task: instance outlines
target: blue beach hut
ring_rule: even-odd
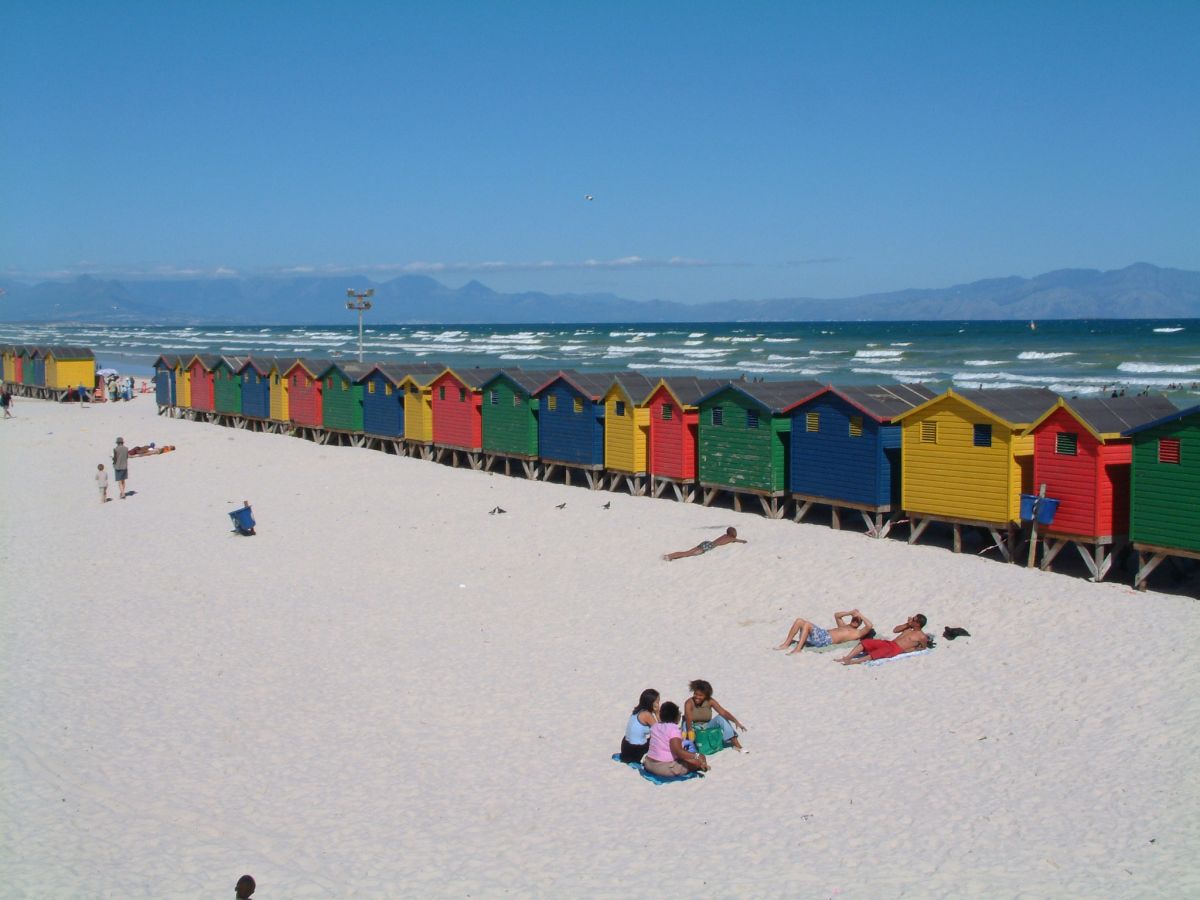
[[[559,373],[534,392],[539,404],[538,425],[539,454],[545,466],[545,477],[548,481],[558,467],[562,467],[568,484],[573,470],[582,471],[589,487],[598,490],[604,465],[604,437],[605,413],[604,398],[615,377],[615,373]]]
[[[177,370],[181,369],[183,364],[180,357],[171,355],[160,355],[153,363],[156,403],[160,408],[160,413],[165,409],[173,408],[178,405],[177,384]]]
[[[240,377],[242,404],[242,415],[247,418],[265,421],[270,419],[270,396],[271,376],[273,360],[269,358],[257,360],[251,357],[245,360],[237,372]]]
[[[891,527],[892,514],[900,509],[900,426],[892,424],[892,418],[933,398],[937,393],[922,385],[883,384],[845,387],[828,386],[784,410],[791,418],[789,491],[796,502],[796,521],[801,521],[815,503],[832,507],[832,527],[840,528],[840,509],[860,511],[870,536],[885,537]]]
[[[445,370],[443,363],[427,363],[407,364],[382,362],[372,365],[359,381],[362,391],[363,417],[363,431],[367,438],[367,444],[378,449],[392,449],[399,453],[406,451],[403,441],[405,431],[405,392],[401,384],[409,374],[426,374],[431,376]]]

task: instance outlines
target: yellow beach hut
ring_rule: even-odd
[[[93,351],[88,348],[72,346],[53,346],[46,349],[46,387],[60,391],[73,391],[81,385],[90,393],[95,386],[96,374],[96,366]]]
[[[910,520],[909,543],[917,542],[932,521],[952,525],[954,551],[961,551],[961,526],[984,528],[991,534],[1003,559],[1011,560],[1016,527],[1020,520],[1020,493],[1032,489],[1033,437],[1022,432],[1058,401],[1058,395],[1044,387],[982,390],[949,390],[893,418],[901,427],[901,503]]]
[[[294,358],[283,359],[271,357],[268,368],[269,416],[271,422],[270,431],[282,431],[290,427],[289,412],[289,383],[287,377],[287,371],[298,361]]]
[[[605,426],[604,431],[604,464],[608,481],[607,489],[616,490],[623,481],[631,495],[640,496],[647,492],[647,474],[649,467],[649,445],[650,411],[644,404],[656,386],[655,382],[640,374],[631,372],[617,375],[603,397]]]
[[[418,370],[405,375],[399,384],[397,389],[404,392],[404,438],[409,447],[410,453],[416,452],[422,459],[433,460],[433,430],[432,385],[441,372],[424,371]]]
[[[15,384],[16,380],[15,360],[16,354],[16,347],[12,345],[4,345],[0,351],[3,363],[3,370],[2,381]]]

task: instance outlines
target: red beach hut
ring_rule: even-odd
[[[660,496],[669,484],[673,488],[676,498],[685,502],[692,502],[697,471],[698,400],[725,384],[722,380],[688,377],[662,378],[644,403],[649,409],[649,448],[648,471],[651,478],[651,492],[654,497]]]
[[[191,409],[198,412],[213,412],[215,408],[215,388],[214,369],[221,360],[220,356],[208,354],[200,354],[193,356],[187,367],[189,372],[191,388]]]
[[[294,425],[315,429],[321,429],[323,424],[323,384],[318,376],[332,365],[328,360],[297,359],[285,372],[285,379],[288,383],[289,409],[289,418]]]
[[[472,451],[472,457],[482,449],[482,385],[498,373],[499,369],[463,369],[458,371],[448,368],[431,382],[432,438],[435,448]]]
[[[1087,565],[1093,581],[1102,580],[1112,563],[1107,551],[1124,543],[1129,530],[1131,439],[1122,436],[1122,432],[1175,413],[1176,407],[1162,396],[1129,396],[1125,397],[1061,399],[1026,430],[1034,436],[1033,486],[1046,485],[1045,496],[1059,502],[1052,522],[1043,532],[1046,548],[1040,568],[1047,569],[1064,546],[1074,544]]]

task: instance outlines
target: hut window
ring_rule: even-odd
[[[671,421],[673,417],[673,406],[667,402],[661,408],[661,419],[664,421]]]
[[[369,394],[374,394],[376,391],[376,385],[374,381],[369,381],[367,386]]]
[[[418,388],[414,385],[410,385],[409,390],[409,394],[416,396],[419,392]]]
[[[521,394],[514,392],[513,397],[513,407],[520,407],[523,403],[523,398]]]
[[[977,447],[992,447],[992,426],[989,424],[975,424],[973,427],[973,445]]]
[[[490,405],[494,406],[498,405],[498,390],[492,389],[489,393],[489,401]]]
[[[280,379],[278,373],[273,374],[273,383],[275,384],[279,384]]]
[[[385,384],[385,396],[391,396],[393,392],[391,384]]]
[[[439,386],[439,400],[445,400],[446,396],[446,391],[444,385]]]
[[[928,443],[937,444],[937,421],[921,421],[920,440],[923,443]]]
[[[340,383],[342,392],[345,392],[349,390],[349,383],[345,380],[341,380]]]
[[[863,420],[861,416],[851,416],[849,419],[849,436],[852,438],[858,438],[863,436]]]
[[[557,396],[554,394],[550,394],[547,399],[547,406],[548,410],[552,412],[557,410]]]
[[[332,389],[332,384],[333,380],[331,375],[325,379],[325,385],[326,389]]]
[[[626,412],[625,407],[625,402],[618,400],[615,405],[615,412],[618,417],[624,417]]]
[[[582,398],[576,397],[573,401],[573,411],[575,414],[579,414],[583,412],[583,402]]]
[[[723,408],[719,406],[714,406],[711,411],[711,424],[715,426],[723,426]]]
[[[819,412],[810,412],[806,414],[806,431],[809,432],[815,433],[819,432],[820,416]]]
[[[1180,450],[1180,439],[1159,439],[1158,450],[1158,462],[1168,464],[1180,464],[1181,459]]]
[[[746,409],[746,427],[749,429],[757,429],[759,426],[759,415],[757,410],[751,409]]]
[[[1077,440],[1078,436],[1076,433],[1058,432],[1056,435],[1056,445],[1055,452],[1059,455],[1068,455],[1073,456],[1077,455]]]

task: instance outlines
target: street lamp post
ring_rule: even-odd
[[[358,311],[359,336],[358,343],[358,362],[363,363],[363,312],[372,308],[372,303],[368,298],[373,297],[374,289],[369,289],[364,292],[357,292],[352,289],[347,289],[347,297],[353,298],[346,303],[347,309]]]

